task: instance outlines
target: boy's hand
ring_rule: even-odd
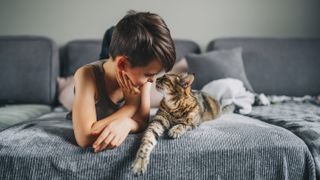
[[[124,97],[126,105],[127,104],[134,104],[132,105],[138,106],[140,103],[140,91],[136,86],[135,88],[133,84],[131,81],[123,71],[117,71],[116,76],[118,82],[123,92]]]
[[[128,118],[123,118],[121,119],[116,119],[106,126],[99,136],[93,144],[93,147],[95,152],[99,152],[106,149],[107,148],[114,148],[119,146],[125,139],[128,135],[130,131],[130,127],[128,121],[132,119]]]

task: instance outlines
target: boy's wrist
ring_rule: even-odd
[[[129,127],[131,133],[132,132],[136,132],[137,131],[139,127],[137,126],[139,126],[138,122],[137,122],[133,119],[132,118],[128,118],[127,123]]]

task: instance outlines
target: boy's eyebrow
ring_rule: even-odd
[[[145,75],[149,76],[153,76],[159,73],[145,73]]]
[[[153,76],[158,74],[162,72],[162,69],[161,71],[154,73],[145,73],[145,75],[149,76]]]

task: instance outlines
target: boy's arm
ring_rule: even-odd
[[[133,105],[134,104],[126,105],[126,104],[117,111],[111,115],[101,120],[94,123],[92,128],[92,132],[93,134],[97,134],[102,131],[104,127],[108,124],[109,124],[111,120],[115,119],[132,117],[130,120],[131,132],[135,133],[143,130],[146,128],[148,120],[149,120],[150,108],[150,95],[151,83],[147,82],[142,86],[141,91],[141,102],[139,106]]]
[[[106,125],[102,126],[97,123],[107,124],[113,120],[117,118],[128,117],[132,117],[138,109],[138,105],[133,103],[127,103],[123,106],[119,110],[107,117],[102,120],[98,121],[96,120],[95,103],[94,97],[95,91],[95,81],[93,72],[91,68],[86,66],[78,69],[74,75],[75,81],[75,87],[76,91],[72,109],[73,112],[72,117],[74,132],[77,143],[79,146],[84,147],[91,145],[96,139],[93,132],[97,127],[101,127],[101,132]],[[135,125],[130,122],[127,125],[131,128]],[[137,97],[138,100],[141,97]]]
[[[129,104],[125,104],[118,110],[109,116],[106,117],[100,120],[93,123],[91,130],[91,134],[99,134],[111,121],[115,119],[119,119],[131,117],[135,114],[138,109],[138,107],[134,105]],[[132,126],[135,126],[133,123]]]
[[[131,115],[133,122],[133,126],[131,130],[131,132],[137,132],[141,131],[145,129],[147,125],[149,120],[150,110],[150,92],[152,83],[148,82],[146,83],[145,83],[141,89],[141,101],[139,109],[136,112],[133,117]]]
[[[130,79],[121,71],[117,71],[116,77],[119,84],[124,94],[125,104],[118,110],[109,116],[103,119],[98,121],[93,124],[91,130],[92,128],[91,134],[98,134],[102,132],[104,128],[114,120],[119,119],[131,119],[138,110],[140,106],[141,102],[141,96],[142,92],[140,93],[134,93],[133,90],[132,82],[127,80]],[[131,128],[129,129],[135,129],[137,123],[129,121],[127,125]]]

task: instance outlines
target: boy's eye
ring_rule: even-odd
[[[152,77],[156,75],[157,74],[145,74],[146,77]]]

